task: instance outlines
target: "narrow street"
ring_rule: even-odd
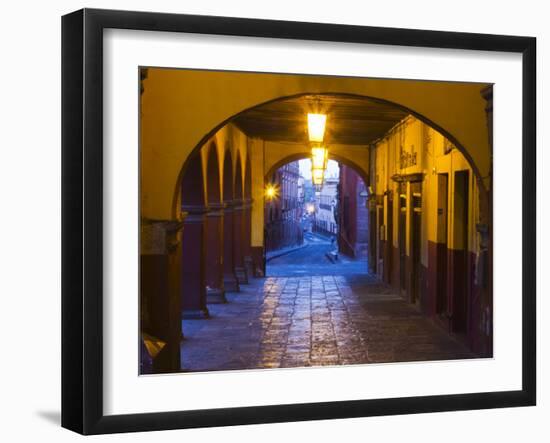
[[[331,77],[291,74],[222,72],[145,67],[140,69],[140,135],[142,142],[140,165],[140,374],[157,374],[173,372],[356,364],[493,357],[492,230],[492,84]]]
[[[366,262],[340,258],[335,265],[324,254],[332,249],[331,243],[309,235],[304,248],[271,260],[267,278],[251,280],[250,284],[241,286],[241,293],[227,293],[228,304],[210,305],[211,318],[207,320],[188,320],[183,323],[185,339],[181,348],[182,367],[184,371],[206,371],[240,369],[294,367],[473,358],[473,354],[426,318],[414,305],[407,303],[375,278],[366,273]]]
[[[292,252],[272,259],[267,262],[266,276],[275,276],[280,277],[285,276],[324,275],[355,274],[367,273],[367,262],[364,260],[353,260],[340,253],[336,261],[331,261],[326,255],[335,249],[329,238],[308,232],[304,236],[304,245]]]

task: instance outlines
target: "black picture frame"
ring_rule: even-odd
[[[400,29],[205,16],[85,9],[63,16],[62,21],[62,426],[83,434],[94,434],[311,420],[525,406],[536,404],[536,87],[536,38],[525,37]],[[522,296],[522,390],[493,392],[299,404],[271,405],[264,406],[106,416],[103,412],[102,342],[103,196],[103,111],[103,30],[108,28],[307,40],[362,43],[432,48],[447,48],[522,53],[523,74],[522,135],[523,232]]]

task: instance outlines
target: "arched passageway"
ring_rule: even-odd
[[[157,109],[157,116],[144,112],[142,128],[142,224],[170,222],[184,226],[173,242],[179,250],[179,292],[185,327],[187,319],[202,318],[224,306],[218,302],[240,303],[234,293],[258,290],[265,275],[265,224],[278,210],[265,208],[265,181],[284,165],[310,155],[303,120],[311,106],[319,106],[330,115],[326,138],[330,157],[339,162],[348,177],[345,181],[353,192],[338,191],[337,224],[350,226],[350,217],[355,217],[355,231],[338,228],[334,233],[339,252],[352,256],[367,252],[370,284],[374,280],[417,308],[444,330],[459,335],[478,356],[492,354],[492,328],[490,201],[491,164],[489,144],[490,112],[479,84],[428,84],[390,80],[328,78],[295,80],[300,76],[257,75],[267,81],[263,93],[253,77],[237,73],[226,73],[228,83],[217,89],[218,76],[211,73],[184,75],[156,71],[148,76],[142,100],[143,109]],[[312,290],[335,291],[344,280],[332,274],[333,279],[299,282]],[[191,78],[213,87],[203,89],[204,102],[197,101],[197,92],[183,85]],[[197,106],[193,115],[179,109],[184,97]],[[157,132],[161,115],[165,134]],[[182,127],[170,123],[177,115]],[[367,234],[366,245],[356,239]],[[177,183],[176,192],[170,191],[170,183]],[[231,90],[228,84],[247,86]],[[243,91],[243,97],[234,96],[236,90]],[[164,87],[172,84],[172,96]],[[159,147],[152,149],[153,138]]]
[[[309,94],[345,95],[372,98],[396,105],[426,122],[443,134],[462,150],[481,177],[489,176],[491,159],[485,109],[487,103],[480,93],[485,84],[432,82],[380,79],[348,78],[325,76],[301,76],[278,74],[253,75],[249,73],[158,69],[149,69],[142,98],[142,108],[161,109],[165,118],[159,120],[158,113],[144,114],[142,128],[142,154],[144,162],[153,157],[165,173],[161,181],[144,171],[143,178],[144,192],[150,193],[151,197],[145,198],[143,209],[145,216],[152,219],[164,219],[173,217],[177,207],[173,198],[181,167],[191,152],[201,145],[237,115],[266,103]],[[154,148],[160,144],[168,148],[160,152]]]
[[[266,198],[265,209],[265,276],[296,276],[365,274],[369,271],[367,259],[369,246],[368,235],[367,187],[363,178],[367,173],[351,167],[348,160],[345,164],[329,159],[323,183],[320,187],[314,187],[311,178],[311,161],[301,155],[292,155],[274,166],[265,176],[266,189],[276,189],[272,198]]]

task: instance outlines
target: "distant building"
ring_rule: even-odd
[[[265,208],[266,232],[265,230],[266,250],[267,252],[295,245],[303,244],[303,234],[300,225],[300,221],[303,211],[303,201],[300,195],[301,192],[299,184],[301,178],[299,170],[299,165],[297,161],[286,164],[275,171],[270,179],[269,183],[277,188],[279,194],[270,201],[266,201]]]
[[[336,235],[338,231],[338,227],[335,215],[338,201],[338,194],[337,196],[339,179],[338,177],[330,177],[326,178],[320,191],[315,194],[316,198],[315,202],[316,208],[313,226],[314,231],[326,234]]]
[[[340,180],[338,192],[338,223],[340,227],[338,235],[338,241],[339,251],[354,258],[368,258],[368,252],[369,226],[367,202],[367,191],[365,183],[355,170],[344,165],[341,165],[340,172]]]
[[[305,199],[305,178],[300,175],[298,179],[298,185],[297,194],[298,204],[300,207],[303,213],[304,209]]]
[[[311,179],[304,179],[304,185],[303,183],[304,189],[304,199],[305,203],[314,202],[315,202],[315,190]]]

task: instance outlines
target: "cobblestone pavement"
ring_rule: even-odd
[[[416,307],[407,303],[374,278],[366,273],[299,277],[273,277],[251,280],[251,284],[242,286],[241,292],[227,294],[229,304],[209,305],[212,318],[205,320],[184,320],[183,325],[185,339],[182,345],[182,370],[197,371],[311,366],[456,359],[476,357],[462,345],[423,316]]]

